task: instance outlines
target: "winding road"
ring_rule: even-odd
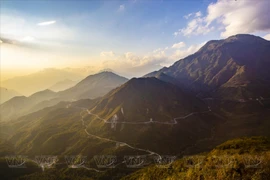
[[[82,114],[82,113],[86,111],[88,115],[90,115],[94,116],[98,119],[103,121],[104,123],[108,123],[127,124],[146,124],[155,123],[160,124],[173,125],[178,124],[177,120],[182,120],[188,118],[193,115],[198,114],[204,113],[211,112],[211,108],[209,106],[207,111],[199,112],[193,112],[187,115],[179,117],[173,118],[173,122],[167,122],[153,121],[151,118],[149,121],[139,122],[111,122],[103,118],[102,118],[96,114],[93,113],[86,108],[77,106],[74,108],[79,108],[83,110],[80,113],[82,125],[84,128],[85,133],[90,137],[105,141],[122,144],[121,145],[121,146],[125,146],[130,148],[134,150],[140,151],[148,153],[147,156],[157,155],[161,160],[162,156],[156,152],[148,150],[149,149],[144,149],[136,147],[133,146],[125,142],[115,140],[103,137],[98,136],[90,133],[87,131],[87,127],[84,118],[87,117]],[[105,171],[101,171],[94,168],[90,168],[85,166],[81,166],[84,168],[89,170],[93,170],[97,172],[103,172]],[[68,105],[67,108],[70,108],[71,106],[72,105]],[[124,161],[119,164],[126,162]]]
[[[211,112],[211,109],[208,105],[208,109],[207,111],[199,112],[193,112],[185,116],[184,116],[173,118],[173,122],[167,122],[155,121],[151,120],[142,122],[131,122],[127,121],[119,122],[113,122],[119,124],[148,124],[152,123],[163,124],[171,125],[178,124],[177,120],[184,119],[185,119],[196,114],[200,114],[204,113]],[[96,114],[91,113],[88,109],[84,108],[81,109],[85,109],[89,115],[92,115],[101,120],[105,123],[113,123],[107,120],[100,117]]]

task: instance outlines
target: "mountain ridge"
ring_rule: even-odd
[[[263,85],[264,88],[270,89],[269,83],[270,79],[269,71],[270,63],[269,56],[270,58],[270,42],[262,38],[256,36],[244,34],[240,34],[221,40],[215,40],[209,41],[195,53],[177,61],[170,67],[163,68],[158,71],[147,74],[144,76],[155,76],[156,74],[161,72],[170,76],[184,83],[184,86],[198,93],[202,91],[205,92],[212,93],[216,91],[221,92],[227,91],[226,88],[234,88],[235,92],[239,86],[244,87],[243,93],[254,94],[251,96],[258,96],[257,89],[252,87]],[[221,97],[221,96],[234,98],[236,99],[246,97],[243,95],[236,97],[230,93],[217,93],[216,96]],[[260,95],[263,96],[270,96],[269,92]]]
[[[46,107],[54,105],[62,101],[72,101],[82,99],[86,99],[90,98],[91,99],[96,98],[105,94],[110,91],[110,90],[127,81],[127,79],[110,72],[102,72],[95,75],[90,75],[72,87],[63,91],[55,92],[48,89],[41,91],[35,93],[28,97],[20,98],[14,98],[0,105],[1,109],[0,113],[4,119],[8,119],[13,118],[33,112]]]

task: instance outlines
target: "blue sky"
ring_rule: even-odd
[[[7,69],[29,67],[33,69],[39,69],[45,67],[59,67],[91,65],[98,69],[111,68],[128,76],[139,76],[150,71],[169,65],[177,60],[195,52],[206,42],[213,39],[221,39],[237,33],[249,33],[259,35],[263,37],[268,37],[270,26],[266,17],[259,17],[269,15],[266,8],[269,4],[268,0],[263,0],[259,3],[251,0],[238,2],[226,0],[190,0],[171,0],[165,1],[159,0],[149,1],[141,0],[119,1],[88,1],[84,0],[78,1],[67,0],[47,1],[36,0],[28,1],[1,1],[1,25],[0,32],[1,37],[15,40],[19,42],[15,48],[11,46],[3,48],[5,43],[1,43],[2,49],[1,66]],[[260,18],[264,22],[247,24]],[[12,57],[15,51],[21,58],[19,62],[16,55]],[[242,15],[247,12],[251,12],[251,16]],[[230,13],[236,16],[231,18]],[[26,48],[23,44],[27,44]]]

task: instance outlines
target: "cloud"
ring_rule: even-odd
[[[208,7],[208,14],[206,18],[207,23],[209,24],[215,21],[220,22],[223,26],[225,30],[221,34],[222,37],[228,37],[228,36],[240,33],[252,33],[262,31],[270,31],[270,19],[269,21],[270,13],[269,9],[270,5],[270,1],[264,0],[266,1],[237,1],[221,0],[214,4],[210,4]]]
[[[182,48],[186,46],[184,42],[181,42],[173,44],[171,48],[178,49]]]
[[[30,36],[26,36],[21,39],[19,40],[22,42],[35,42],[36,39],[34,37]]]
[[[176,32],[174,32],[175,37],[176,36],[180,34],[181,34],[185,36],[197,35],[201,34],[205,34],[209,33],[209,32],[214,30],[214,26],[210,27],[205,23],[205,19],[200,17],[195,17],[195,18],[188,22],[187,27],[180,29]]]
[[[51,21],[41,22],[36,25],[40,26],[46,26],[51,25],[56,23],[56,21],[52,20],[54,21]]]
[[[179,50],[179,49],[174,52],[170,57],[170,59],[176,61],[174,60],[178,60],[186,57],[187,56],[192,54],[199,50],[206,42],[203,42],[203,43],[191,45],[188,47],[184,49]]]
[[[120,12],[125,10],[125,5],[123,4],[119,6],[118,11]]]
[[[270,41],[270,34],[268,34],[263,37],[263,38]]]
[[[195,13],[195,17],[201,17],[202,15],[201,11],[199,11]]]
[[[104,51],[100,53],[100,56],[104,58],[111,58],[115,57],[115,53],[112,51],[107,51],[109,52]]]
[[[180,34],[185,36],[198,35],[202,34],[206,34],[210,32],[215,29],[221,30],[221,37],[227,37],[239,33],[243,33],[268,32],[270,31],[270,20],[269,22],[270,13],[269,9],[270,5],[270,1],[265,0],[259,1],[240,1],[224,0],[220,0],[215,3],[210,4],[207,9],[207,15],[203,17],[200,11],[195,13],[195,17],[188,22],[186,27],[180,29],[173,34],[176,36]]]
[[[181,44],[182,48],[183,49],[177,49],[173,51],[167,47],[163,48],[159,48],[145,55],[139,55],[135,53],[131,52],[127,52],[122,54],[123,55],[116,56],[112,51],[107,52],[104,54],[114,54],[114,59],[110,59],[109,57],[103,61],[101,67],[103,68],[101,69],[110,68],[123,75],[126,75],[127,77],[136,76],[141,76],[149,72],[162,68],[162,67],[171,65],[176,61],[194,53],[200,49],[206,42],[200,43],[202,44],[197,44],[191,45],[185,48],[184,48],[183,44],[185,43],[181,42],[180,43],[176,43],[175,47],[176,46],[180,47]]]
[[[146,54],[147,55],[139,55],[133,52],[127,52],[115,57],[112,61],[108,58],[102,62],[102,69],[109,68],[113,69],[114,70],[119,73],[128,77],[135,76],[141,76],[151,71],[153,71],[162,68],[164,63],[165,64],[169,62],[167,61],[170,61],[169,56],[167,56],[164,49],[162,48],[158,48],[158,49]]]
[[[67,41],[65,40],[71,41],[71,39],[77,39],[78,34],[74,28],[69,26],[65,24],[59,24],[59,23],[52,25],[54,26],[49,25],[44,28],[43,29],[44,25],[42,26],[37,25],[36,22],[42,18],[23,15],[8,13],[4,13],[6,14],[1,14],[1,18],[0,27],[1,36],[3,36],[7,38],[19,41],[28,36],[34,37],[39,40],[43,42],[47,42],[50,41],[50,43],[60,42]],[[49,24],[53,22],[54,21],[50,21],[46,22],[40,22],[45,24],[49,22],[51,22]]]
[[[192,13],[189,14],[184,16],[185,19],[188,19],[194,14]]]

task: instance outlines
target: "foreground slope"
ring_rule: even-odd
[[[42,172],[40,168],[35,167],[35,164],[31,165],[27,163],[28,168],[20,170],[20,168],[14,169],[8,168],[4,160],[0,158],[0,165],[3,170],[1,174],[2,179],[7,179],[16,178],[28,180],[45,179],[56,179],[60,180],[65,179],[97,179],[102,180],[111,179],[134,180],[147,180],[158,179],[163,180],[167,179],[174,180],[192,180],[196,179],[211,180],[221,180],[225,179],[236,180],[247,180],[251,179],[262,180],[269,179],[270,169],[269,171],[270,163],[270,146],[269,139],[262,137],[253,137],[249,138],[244,138],[232,139],[216,147],[209,152],[191,155],[193,156],[178,157],[171,165],[164,168],[158,163],[154,163],[148,167],[137,169],[138,168],[119,167],[108,169],[102,172],[97,172],[81,168],[74,169],[68,168],[59,164],[56,168],[46,169]]]
[[[262,137],[252,137],[250,138],[232,139],[218,146],[208,153],[202,153],[184,157],[172,163],[171,168],[160,168],[159,164],[155,165],[139,170],[136,172],[121,179],[124,180],[147,180],[158,179],[163,180],[167,179],[176,180],[187,180],[200,179],[215,180],[213,179],[221,180],[225,179],[236,180],[240,179],[245,180],[253,179],[262,180],[270,178],[270,142],[268,138]]]

